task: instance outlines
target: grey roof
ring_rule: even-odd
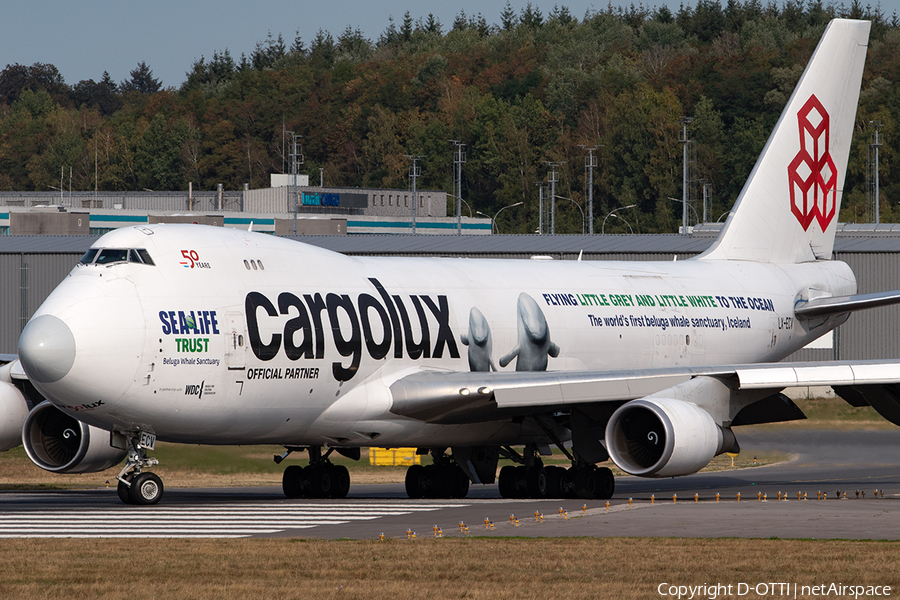
[[[33,254],[83,253],[100,237],[92,235],[10,235],[8,236],[0,236],[0,254],[18,254],[22,253]]]
[[[529,235],[389,235],[368,234],[303,236],[286,236],[292,239],[334,251],[354,255],[459,255],[482,256],[515,255],[576,255],[583,250],[585,255],[610,254],[630,254],[691,255],[701,253],[713,243],[716,238],[706,231],[696,236],[684,236],[671,234],[651,235]],[[100,236],[12,235],[0,237],[0,254],[83,254]],[[858,227],[839,229],[835,244],[836,253],[900,253],[900,225],[882,226],[875,230]]]

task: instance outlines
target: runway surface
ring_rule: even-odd
[[[496,486],[472,486],[469,497],[462,500],[409,500],[402,485],[353,485],[347,500],[288,500],[278,488],[168,489],[162,504],[152,507],[124,506],[113,489],[53,492],[0,492],[0,537],[283,537],[372,539],[381,536],[404,539],[411,530],[418,538],[434,536],[437,527],[443,537],[484,536],[628,536],[900,539],[900,457],[900,431],[843,431],[791,430],[786,428],[741,430],[739,437],[745,456],[771,449],[794,454],[796,458],[786,464],[660,480],[627,477],[617,478],[617,491],[607,508],[605,501],[557,500],[510,500],[500,498]],[[827,493],[827,500],[817,500],[817,491]],[[797,500],[797,492],[806,493],[807,500]],[[777,501],[779,491],[788,499]],[[165,478],[164,464],[158,472]]]

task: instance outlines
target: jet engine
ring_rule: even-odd
[[[20,445],[22,437],[22,426],[28,414],[28,404],[20,390],[10,383],[0,380],[0,451],[5,451]]]
[[[709,413],[692,403],[679,400],[655,397],[635,400],[622,405],[611,417],[606,428],[605,439],[610,456],[621,469],[633,475],[648,477],[668,477],[692,474],[705,466],[718,454],[736,447],[736,441],[732,432],[717,425]]]
[[[83,423],[64,413],[47,400],[34,408],[25,419],[21,434],[23,444],[30,459],[38,466],[48,471],[59,473],[81,473],[102,471],[122,461],[126,454],[125,450],[111,447],[109,432]]]

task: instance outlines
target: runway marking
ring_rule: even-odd
[[[0,514],[0,538],[235,538],[303,529],[377,519],[381,517],[433,511],[445,508],[468,506],[464,503],[440,504],[402,503],[380,503],[376,504],[326,504],[292,505],[255,504],[239,505],[208,505],[200,507],[123,507],[119,509],[92,510],[88,508],[45,510],[25,510]]]

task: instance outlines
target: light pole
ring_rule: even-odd
[[[601,234],[605,234],[605,224],[608,218],[616,212],[622,210],[633,208],[637,206],[636,204],[632,204],[627,206],[621,207],[614,209],[608,213],[604,219],[601,230]],[[625,221],[627,225],[629,223],[623,219],[621,220]],[[631,229],[630,223],[629,228]],[[619,215],[614,215],[617,217]],[[633,232],[633,228],[631,231]]]
[[[699,216],[694,208],[690,203],[683,200],[674,198],[668,197],[669,200],[676,202],[682,202],[684,207],[689,207],[693,211],[696,218],[698,222],[700,221]],[[682,235],[688,235],[686,230],[687,228],[687,221],[683,219],[682,231]],[[687,215],[688,213],[686,208],[683,208],[683,214]]]
[[[623,221],[629,228],[631,234],[634,234],[633,229],[628,221],[626,220],[622,217],[616,214],[612,214],[613,217]]]
[[[472,218],[472,211],[470,206],[467,201],[461,198],[457,198],[451,195],[449,196],[453,198],[458,201],[465,205],[469,213],[469,218]]]
[[[462,202],[467,207],[469,214],[469,218],[472,218],[472,212],[471,207],[468,203],[468,202],[461,198],[459,198],[460,202]]]
[[[557,198],[568,200],[572,202],[578,208],[581,213],[582,217],[582,235],[584,234],[585,226],[585,216],[584,211],[578,203],[574,200],[570,198],[559,196],[554,196]]]
[[[496,214],[492,217],[480,211],[476,211],[475,213],[491,219],[492,229],[493,234],[497,218],[502,211],[506,209],[522,205],[524,202],[520,201],[520,202],[513,204],[505,206],[498,210]],[[497,234],[499,234],[499,226],[497,226]]]

